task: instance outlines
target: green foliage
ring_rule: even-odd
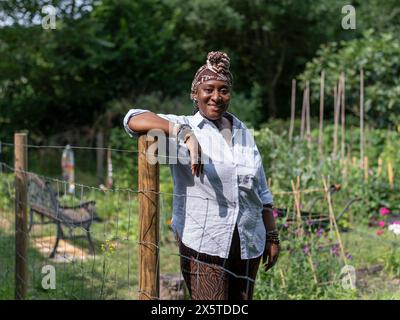
[[[387,1],[383,4],[376,0],[366,0],[356,6],[361,27],[351,32],[341,29],[339,12],[345,1],[314,0],[300,1],[295,0],[266,3],[262,1],[247,2],[235,0],[214,1],[206,0],[182,1],[174,0],[162,1],[156,0],[52,1],[57,10],[57,30],[43,30],[40,24],[41,8],[49,1],[39,0],[28,1],[13,0],[0,2],[0,53],[2,58],[0,62],[0,128],[2,136],[16,130],[28,129],[33,141],[43,140],[50,135],[79,127],[102,128],[117,125],[124,110],[109,111],[114,101],[135,101],[139,96],[160,92],[161,98],[188,95],[193,75],[199,66],[203,64],[207,52],[213,50],[226,50],[231,56],[236,96],[253,97],[254,87],[258,85],[257,102],[263,111],[247,120],[257,125],[267,117],[286,117],[289,113],[290,79],[303,70],[306,62],[312,58],[320,45],[329,41],[351,40],[360,36],[359,31],[372,27],[378,32],[391,31],[394,35],[398,26],[395,1]],[[386,91],[384,87],[369,88],[367,93],[379,98],[379,109],[382,104],[396,108],[396,90]],[[395,70],[386,73],[394,51],[380,45],[384,42],[378,39],[374,50],[382,49],[382,56],[374,56],[383,69],[379,74],[396,74]],[[370,76],[367,68],[366,80]],[[373,104],[367,108],[375,109]]]
[[[252,88],[250,97],[248,98],[242,93],[232,93],[232,99],[230,103],[228,111],[232,113],[247,125],[250,127],[257,127],[259,123],[259,120],[262,115],[262,90],[260,86],[256,83],[254,83]]]
[[[313,101],[319,101],[319,75],[323,69],[326,75],[325,95],[331,97],[335,83],[338,79],[341,72],[346,72],[346,108],[355,115],[359,115],[359,88],[360,78],[359,74],[361,67],[364,71],[365,94],[365,111],[368,122],[379,127],[385,127],[390,124],[395,125],[399,124],[400,105],[398,98],[400,94],[400,81],[398,77],[400,70],[400,39],[396,34],[388,33],[379,34],[371,30],[364,33],[362,38],[349,41],[334,42],[321,46],[313,60],[307,63],[304,73],[299,76],[302,81],[310,80]],[[333,105],[331,100],[329,105]]]
[[[121,188],[129,188],[135,190],[137,189],[138,181],[137,171],[138,161],[138,146],[137,139],[129,137],[124,130],[117,128],[111,130],[109,142],[113,149],[124,150],[124,151],[112,151],[113,175],[114,186]]]
[[[385,264],[385,269],[391,276],[395,277],[399,277],[400,275],[400,253],[397,245],[393,244],[391,250],[386,253],[386,257],[384,258]]]
[[[343,176],[344,164],[337,155],[332,155],[333,125],[325,126],[323,139],[324,143],[324,155],[320,156],[317,143],[318,137],[318,130],[312,131],[313,141],[309,147],[306,141],[296,136],[290,144],[288,140],[286,131],[282,131],[279,135],[268,129],[284,125],[278,120],[266,124],[263,128],[255,132],[255,138],[264,162],[264,167],[267,177],[272,178],[272,191],[292,190],[291,181],[296,181],[296,176],[300,177],[302,189],[315,188],[323,188],[322,176],[329,178],[331,183],[343,185],[343,190],[334,195],[333,199],[338,208],[343,208],[347,201],[360,197],[362,201],[351,205],[357,221],[369,222],[371,215],[378,215],[379,208],[384,207],[400,210],[400,198],[397,192],[393,192],[389,184],[387,169],[388,161],[392,161],[394,168],[398,168],[400,164],[398,155],[400,136],[398,132],[378,129],[369,129],[366,134],[366,145],[365,154],[369,159],[369,181],[364,180],[364,171],[359,169],[359,129],[346,130],[345,140],[348,147],[347,151],[351,151],[351,156],[346,152],[347,162],[347,176]],[[287,205],[287,198],[276,197],[277,205]],[[383,163],[380,174],[378,174],[378,158],[382,159]],[[398,188],[398,180],[395,180],[394,189]],[[349,216],[345,216],[343,222],[348,222]],[[353,156],[357,163],[352,165]],[[283,126],[287,131],[288,123]]]
[[[15,192],[14,183],[14,176],[11,174],[0,173],[0,211],[4,211],[11,210],[12,206],[13,205],[12,200],[14,197]]]

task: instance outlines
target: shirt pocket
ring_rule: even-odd
[[[257,211],[262,209],[262,202],[259,196],[258,191],[258,187],[259,183],[257,177],[252,174],[239,174],[238,177],[239,201],[240,205],[241,205],[243,210]]]

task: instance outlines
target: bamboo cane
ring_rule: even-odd
[[[289,133],[289,140],[292,141],[293,135],[294,126],[295,116],[295,111],[296,93],[296,81],[294,78],[292,81],[291,101],[291,117]]]
[[[341,124],[342,128],[341,133],[341,158],[344,159],[345,157],[345,75],[343,72],[341,75],[342,90],[341,99]]]
[[[311,146],[311,133],[310,114],[310,88],[309,81],[307,81],[306,84],[306,136],[309,149]]]
[[[310,264],[313,277],[315,284],[318,285],[318,281],[316,272],[315,267],[311,256],[311,252],[310,254],[307,254],[307,256],[309,263]]]
[[[379,177],[382,173],[382,167],[383,163],[382,158],[378,158],[378,163],[377,176]]]
[[[362,67],[360,70],[360,160],[361,162],[360,165],[362,169],[362,162],[364,158],[364,73]]]
[[[369,173],[369,160],[367,156],[365,156],[364,159],[364,177],[365,181],[368,181]]]
[[[295,206],[297,215],[297,219],[298,235],[301,236],[303,235],[303,228],[301,220],[301,201],[299,189],[299,185],[297,183],[296,187],[293,182],[294,181],[291,181],[293,193],[294,194]]]
[[[387,166],[388,174],[388,176],[389,184],[392,191],[394,187],[394,172],[393,168],[392,161],[389,160]]]
[[[285,288],[286,288],[286,283],[284,274],[281,268],[279,268],[279,271],[282,283],[282,287]]]
[[[318,141],[320,157],[321,156],[323,155],[323,129],[324,109],[324,90],[325,78],[325,74],[324,69],[321,73],[320,82],[320,108],[319,127],[319,137]]]
[[[306,96],[307,86],[305,86],[303,93],[302,111],[301,114],[301,130],[300,135],[301,139],[304,139],[305,131],[306,112]]]
[[[322,181],[324,186],[326,198],[328,203],[328,208],[329,212],[330,220],[333,226],[338,240],[342,258],[345,264],[347,264],[347,257],[346,259],[343,243],[337,226],[336,219],[334,214],[332,202],[331,197],[326,179],[323,176]]]
[[[354,155],[352,158],[352,165],[353,167],[357,166],[357,159]]]
[[[336,156],[338,151],[338,137],[339,117],[340,113],[341,95],[341,90],[342,84],[341,86],[341,81],[339,80],[337,85],[336,94],[336,98],[334,99],[336,102],[334,108],[334,135],[333,140],[334,138],[333,156]]]

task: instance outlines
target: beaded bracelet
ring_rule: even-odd
[[[193,131],[192,129],[189,125],[185,124],[181,124],[179,128],[178,127],[177,136],[178,141],[182,141],[185,143],[192,133],[193,135]]]
[[[267,242],[271,242],[275,244],[280,244],[279,234],[277,230],[275,229],[276,230],[267,231],[266,234],[266,240]]]

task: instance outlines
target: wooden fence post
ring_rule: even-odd
[[[14,165],[15,171],[15,254],[15,300],[22,300],[26,298],[27,286],[27,247],[28,243],[27,232],[27,163],[27,135],[24,133],[17,133],[14,135],[15,157],[15,161]]]
[[[159,163],[153,164],[149,162],[146,153],[150,145],[157,142],[148,141],[147,135],[143,135],[139,137],[138,145],[139,149],[139,160],[138,164],[139,176],[138,180],[139,192],[139,249],[139,299],[144,300],[159,299],[159,205]]]

